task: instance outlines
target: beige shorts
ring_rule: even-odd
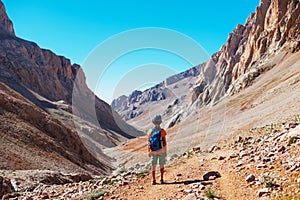
[[[166,163],[166,154],[164,153],[160,154],[153,154],[151,155],[151,159],[150,161],[152,165],[157,165],[158,161],[159,163],[159,165],[165,165]]]

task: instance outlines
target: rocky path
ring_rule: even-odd
[[[46,171],[25,176],[26,172],[20,172],[0,173],[0,192],[4,199],[98,199],[139,199],[182,199],[186,200],[207,199],[249,200],[272,199],[281,200],[300,199],[300,125],[296,123],[285,123],[278,125],[271,125],[254,129],[240,136],[234,136],[226,141],[220,142],[208,152],[203,152],[198,148],[194,148],[175,159],[165,169],[165,184],[152,185],[149,171],[147,166],[142,166],[129,169],[121,169],[117,175],[106,177],[92,177],[81,175],[67,175]],[[28,178],[27,186],[21,182]]]
[[[120,187],[107,195],[104,199],[210,199],[231,199],[243,199],[247,200],[264,199],[300,199],[300,126],[296,123],[284,123],[279,125],[272,125],[250,130],[245,137],[239,136],[233,139],[220,143],[214,147],[210,153],[204,153],[192,151],[187,152],[175,162],[166,168],[166,173],[165,177],[167,184],[151,186],[151,179],[149,175],[123,187]],[[215,176],[210,176],[208,181],[203,179],[207,172],[211,173],[218,172],[221,177]]]

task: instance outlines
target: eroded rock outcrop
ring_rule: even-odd
[[[13,25],[11,21],[8,17],[6,13],[6,10],[3,3],[0,0],[0,32],[13,35],[15,34],[14,32]]]
[[[213,55],[200,74],[192,95],[192,102],[200,106],[214,102],[218,100],[226,94],[232,95],[238,92],[252,84],[255,78],[264,72],[272,68],[274,65],[267,65],[267,59],[280,51],[284,51],[290,53],[294,53],[300,49],[300,3],[296,0],[280,1],[282,0],[262,0],[255,13],[251,14],[244,25],[237,25],[233,32],[229,34],[227,42],[222,47],[220,51]]]
[[[107,174],[112,170],[111,159],[102,153],[102,148],[115,146],[119,143],[142,134],[142,133],[127,124],[113,111],[109,105],[100,99],[87,87],[85,76],[81,67],[76,64],[72,64],[70,60],[62,56],[57,55],[49,50],[42,49],[35,43],[18,38],[14,33],[13,24],[7,15],[3,4],[0,0],[0,117],[0,151],[1,155],[0,161],[1,169],[46,169],[66,171],[85,171],[96,174]],[[73,103],[73,96],[80,97],[80,102]]]
[[[69,59],[55,54],[49,50],[42,49],[36,44],[19,38],[13,35],[7,38],[6,33],[0,32],[0,81],[3,82],[12,88],[17,91],[40,107],[44,108],[51,105],[46,104],[35,98],[33,94],[28,89],[51,101],[58,101],[63,100],[72,106],[72,98],[76,95],[81,96],[80,98],[85,100],[87,103],[79,103],[77,110],[84,113],[85,118],[89,120],[94,117],[89,116],[91,112],[89,111],[85,111],[86,105],[93,101],[97,119],[95,123],[99,123],[101,127],[105,128],[120,134],[125,137],[130,138],[142,134],[119,120],[117,114],[112,111],[110,106],[99,98],[87,87],[85,75],[81,67],[76,64],[72,64]],[[13,29],[11,21],[8,18],[3,5],[1,1],[0,18],[0,24],[3,23],[1,26],[8,32],[13,33]],[[130,133],[125,131],[130,129]],[[118,127],[123,125],[123,128]],[[76,91],[74,87],[76,84]]]

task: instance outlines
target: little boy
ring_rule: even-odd
[[[155,176],[156,166],[158,162],[160,166],[160,172],[161,178],[160,183],[163,184],[164,182],[163,176],[164,172],[164,165],[166,164],[167,148],[166,138],[167,132],[163,129],[161,129],[160,125],[162,122],[161,116],[159,115],[155,115],[152,121],[154,125],[154,128],[149,129],[147,133],[148,139],[148,154],[150,158],[151,156],[152,172],[152,184],[155,185],[156,183],[156,178]]]

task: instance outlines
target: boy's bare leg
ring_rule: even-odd
[[[161,181],[163,181],[164,169],[164,165],[160,165],[160,169]]]
[[[155,173],[156,169],[156,165],[152,165],[152,180],[155,181],[156,180]]]

